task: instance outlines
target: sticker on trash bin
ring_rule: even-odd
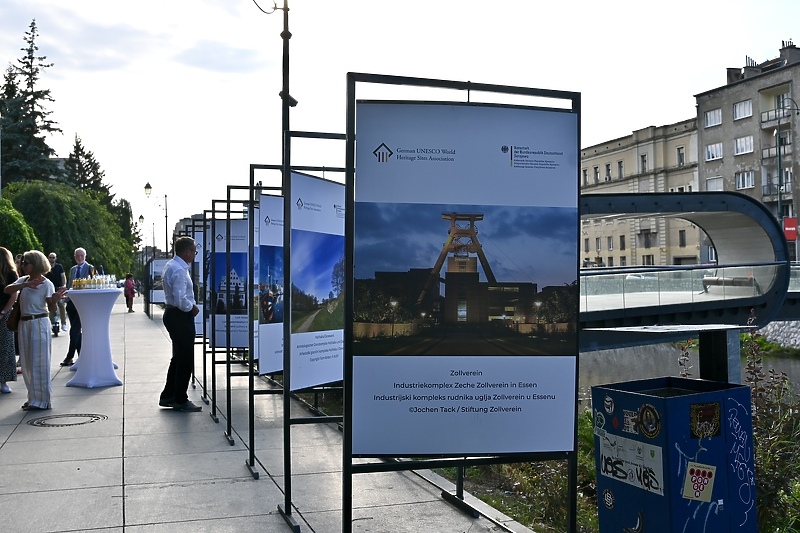
[[[661,447],[619,436],[607,434],[604,438],[600,438],[600,461],[599,468],[600,474],[610,478],[659,495],[664,495],[664,481],[662,455]]]
[[[660,419],[660,415],[653,405],[649,404],[643,404],[639,410],[639,423],[642,434],[649,438],[653,439],[659,435],[661,427]]]
[[[609,489],[605,489],[602,493],[602,501],[605,507],[610,510],[614,509],[615,503],[615,499],[613,493]]]
[[[690,405],[690,429],[692,438],[707,438],[719,436],[721,433],[721,406],[719,402],[711,402],[713,403],[695,404]]]
[[[687,471],[683,489],[683,497],[691,500],[695,500],[705,502],[710,502],[713,490],[714,480],[716,476],[716,467],[699,463],[689,462],[687,466]]]
[[[604,407],[605,411],[609,414],[613,414],[614,410],[614,401],[610,396],[606,395],[604,399]]]
[[[638,435],[638,414],[636,411],[628,410],[623,410],[623,432],[634,434]]]

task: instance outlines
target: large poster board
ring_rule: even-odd
[[[214,310],[214,347],[226,347],[227,331],[230,331],[230,348],[249,348],[248,322],[251,296],[248,291],[248,278],[250,256],[248,242],[249,220],[230,220],[230,271],[227,271],[228,258],[226,253],[227,245],[226,227],[224,223],[216,224],[214,252],[211,258],[214,262],[213,279],[209,279],[206,290],[208,295],[207,300]]]
[[[162,274],[165,266],[169,259],[160,259],[153,259],[150,263],[150,304],[165,304],[166,302],[163,287]]]
[[[344,278],[344,185],[292,171],[291,198],[293,207],[291,219],[291,246],[292,322],[290,390],[297,390],[343,380]]]
[[[352,409],[353,455],[371,456],[457,455],[573,451],[576,396],[578,293],[578,116],[569,111],[513,106],[408,102],[358,102],[356,109],[356,156],[354,234],[353,405]]]
[[[284,197],[263,194],[260,199],[258,223],[260,228],[258,252],[259,258],[258,285],[258,322],[259,374],[281,372],[283,368],[284,278],[284,250],[283,243],[284,221]]]

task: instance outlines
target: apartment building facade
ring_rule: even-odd
[[[652,126],[635,131],[630,135],[581,149],[581,194],[690,192],[698,190],[698,133],[696,119],[692,118],[673,124],[658,127]],[[702,230],[685,220],[665,217],[631,218],[620,216],[582,219],[580,248],[581,268],[696,264],[708,261],[710,243],[704,242]]]
[[[797,216],[798,188],[795,184],[794,173],[796,158],[793,153],[800,116],[800,50],[790,41],[783,41],[778,58],[759,63],[748,57],[744,68],[728,68],[726,85],[696,95],[699,152],[699,190],[714,191],[737,191],[761,201],[779,220],[788,222]],[[796,258],[796,241],[787,234],[791,258]]]

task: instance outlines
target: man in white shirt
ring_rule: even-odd
[[[176,240],[174,247],[174,256],[164,267],[162,278],[166,307],[163,317],[163,321],[172,341],[172,356],[166,378],[166,383],[159,400],[159,406],[172,408],[177,411],[190,412],[202,411],[202,407],[188,400],[188,389],[194,364],[194,351],[195,333],[194,317],[200,312],[195,301],[193,285],[190,272],[190,266],[197,252],[194,239],[187,237],[181,237]]]

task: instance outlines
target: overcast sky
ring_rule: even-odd
[[[794,38],[800,14],[800,3],[788,0],[676,0],[671,2],[611,1],[546,2],[537,0],[478,1],[474,0],[290,0],[291,94],[299,103],[291,113],[292,130],[344,133],[347,71],[356,71],[582,92],[582,147],[620,137],[640,128],[677,122],[695,116],[693,95],[724,85],[726,67],[744,67],[746,55],[759,62],[776,57],[782,41]],[[50,88],[55,102],[49,108],[64,133],[49,140],[61,158],[69,154],[76,134],[96,156],[114,193],[132,203],[134,218],[145,216],[145,243],[163,245],[165,239],[163,197],[167,194],[170,230],[178,219],[211,208],[211,200],[225,200],[228,185],[247,186],[249,163],[279,164],[281,131],[282,13],[264,14],[252,0],[141,0],[133,3],[108,0],[3,0],[0,4],[0,59],[6,66],[21,57],[24,34],[35,17],[39,29],[38,52],[55,65],[45,72],[39,88]],[[293,164],[344,166],[344,143],[337,141],[294,141]],[[148,200],[142,189],[149,180],[154,196]],[[258,0],[263,9],[272,9],[271,1]]]

